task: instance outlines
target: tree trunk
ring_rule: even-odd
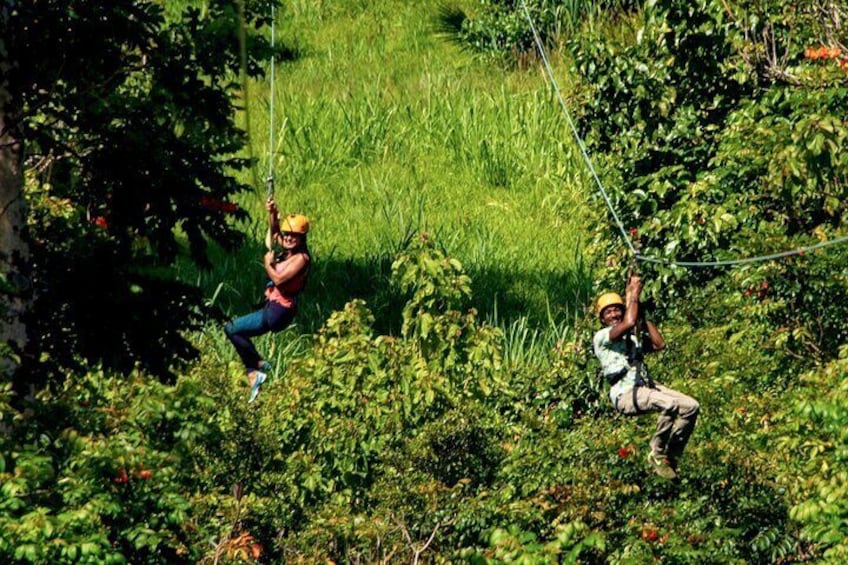
[[[29,253],[25,238],[26,214],[26,203],[22,170],[22,140],[18,139],[17,130],[8,112],[10,99],[8,90],[5,85],[0,85],[0,376],[7,381],[18,367],[20,362],[19,355],[27,343],[27,334],[23,316],[28,304],[29,286],[26,267],[29,261]]]

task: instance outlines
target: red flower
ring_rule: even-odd
[[[234,203],[220,200],[221,199],[205,196],[200,198],[199,202],[200,206],[210,211],[219,211],[228,214],[236,213],[239,209],[238,205]]]
[[[628,445],[626,446],[622,446],[618,448],[617,453],[620,458],[624,459],[636,453],[636,448],[632,445]]]
[[[91,220],[93,224],[100,228],[104,230],[108,229],[108,223],[105,217],[103,216],[96,216]]]
[[[129,477],[127,473],[126,469],[122,468],[118,470],[118,476],[112,479],[117,484],[124,484],[129,481]]]
[[[816,48],[808,47],[804,52],[804,57],[811,60],[824,59],[838,59],[842,54],[841,48],[834,46],[829,48],[823,45]]]
[[[645,541],[651,543],[657,541],[659,538],[659,534],[653,527],[647,527],[642,530],[641,538]]]

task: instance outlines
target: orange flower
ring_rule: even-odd
[[[253,559],[257,560],[261,557],[262,553],[262,546],[258,543],[253,543],[250,548]]]
[[[822,45],[817,48],[809,47],[805,49],[804,54],[805,58],[812,60],[821,59],[837,59],[842,55],[842,51],[840,47],[834,46],[827,47],[827,46]]]

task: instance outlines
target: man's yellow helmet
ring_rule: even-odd
[[[595,309],[596,315],[600,317],[604,309],[610,306],[617,305],[623,308],[626,307],[622,298],[618,293],[610,292],[601,295],[597,300]]]
[[[305,234],[308,233],[310,225],[307,217],[299,214],[290,214],[283,218],[280,223],[280,228],[282,232],[289,232],[301,234]]]

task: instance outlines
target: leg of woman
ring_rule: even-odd
[[[288,327],[292,322],[296,312],[294,309],[290,309],[276,303],[270,302],[262,309],[262,316],[263,326],[269,331],[276,333],[281,331]],[[271,365],[270,363],[257,355],[257,360],[255,366],[267,372]]]
[[[284,307],[276,303],[270,302],[262,310],[263,326],[276,333],[283,330],[290,324],[293,319],[295,311]],[[262,385],[268,376],[265,372],[256,373],[255,379],[251,379],[251,389],[248,400],[248,404],[254,402],[258,395]],[[257,365],[262,367],[264,370],[266,366],[270,366],[270,363],[258,357]]]
[[[264,320],[264,314],[265,308],[237,318],[226,325],[224,329],[225,333],[235,348],[244,365],[248,372],[255,371],[261,358],[252,342],[250,338],[258,336],[267,332],[268,328]]]

